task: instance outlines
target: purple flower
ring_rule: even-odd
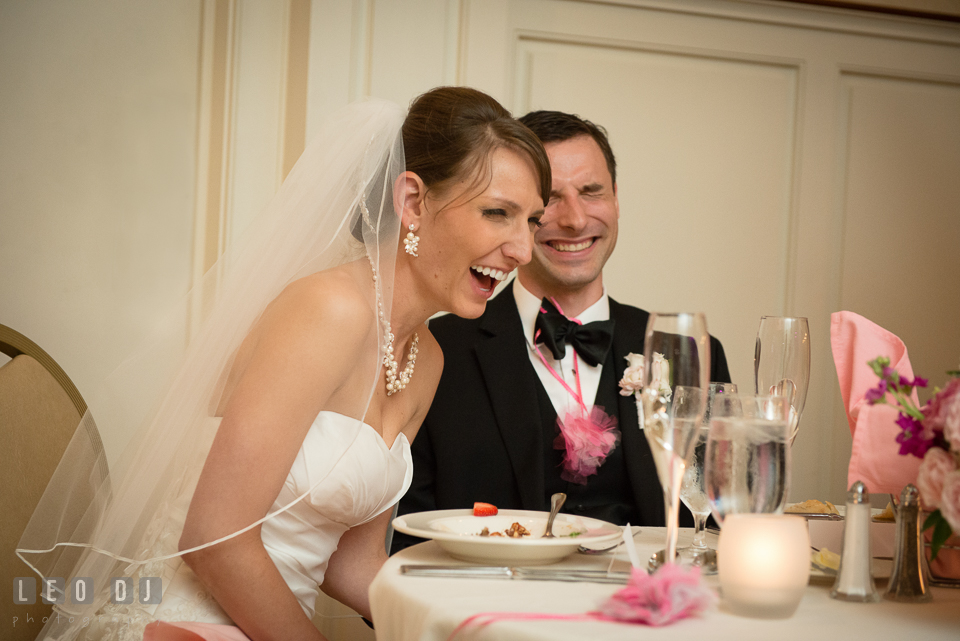
[[[899,380],[899,386],[904,387],[910,388],[917,387],[923,388],[927,387],[928,380],[920,377],[915,377],[912,382],[910,379],[901,376]]]
[[[864,400],[871,404],[875,404],[883,400],[886,394],[888,386],[886,380],[881,380],[876,388],[869,389],[864,395]]]
[[[922,426],[921,422],[914,418],[902,413],[900,413],[896,422],[902,429],[912,434],[918,434],[922,432]]]
[[[923,459],[926,453],[934,444],[934,439],[925,439],[919,434],[903,431],[897,436],[896,440],[901,446],[899,452],[900,455],[913,455]]]

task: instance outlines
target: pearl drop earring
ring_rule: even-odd
[[[409,231],[403,241],[404,243],[406,253],[414,257],[418,256],[417,252],[420,239],[421,238],[414,233],[415,229],[415,224],[410,224],[408,227]]]

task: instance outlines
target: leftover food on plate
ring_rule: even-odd
[[[490,532],[488,527],[484,527],[478,534],[480,536],[506,536],[512,538],[521,538],[524,536],[530,536],[530,531],[519,523],[515,521],[509,528],[505,529],[502,533],[499,531]]]
[[[824,502],[814,499],[806,501],[789,506],[784,511],[785,513],[800,514],[833,514],[840,515],[834,504],[828,501]]]
[[[889,501],[883,511],[873,516],[873,521],[884,522],[895,522],[895,517],[892,504]]]
[[[523,566],[555,563],[575,553],[579,545],[586,544],[598,547],[620,540],[622,536],[622,528],[596,519],[567,514],[558,515],[554,524],[554,538],[542,538],[548,516],[547,512],[506,509],[499,509],[497,515],[476,517],[471,508],[412,513],[397,517],[392,523],[397,531],[432,540],[449,555],[460,560],[488,565]],[[512,528],[519,537],[507,536],[505,532]],[[488,536],[479,535],[487,527]],[[523,529],[530,533],[524,536]]]
[[[431,520],[427,525],[431,530],[466,537],[480,537],[487,539],[501,537],[501,541],[527,541],[540,538],[545,530],[546,519],[538,516],[532,518],[525,515],[516,514],[515,511],[505,510],[494,516],[477,517],[472,515],[461,517],[450,517]],[[555,523],[554,532],[557,537],[567,537],[584,535],[588,533],[590,527],[577,516],[560,515]]]
[[[822,548],[821,550],[813,552],[811,558],[813,564],[822,568],[837,571],[839,570],[840,562],[840,555],[826,548]]]

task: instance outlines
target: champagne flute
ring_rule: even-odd
[[[810,369],[810,346],[808,322],[806,318],[765,316],[761,320],[757,335],[755,353],[755,392],[759,395],[774,395],[786,397],[790,407],[790,421],[791,425],[790,444],[796,438],[800,416],[804,406],[809,385]]]
[[[704,471],[706,447],[712,408],[718,395],[738,394],[737,384],[731,383],[720,383],[710,382],[706,409],[698,434],[693,456],[686,468],[681,485],[680,498],[693,515],[695,524],[693,541],[690,546],[678,548],[678,558],[682,564],[699,566],[705,574],[713,574],[717,571],[715,550],[707,545],[705,539],[705,528],[707,519],[711,511],[710,503],[707,494]]]
[[[705,455],[705,485],[713,515],[721,526],[725,516],[734,513],[781,513],[787,497],[790,474],[790,407],[785,397],[728,394],[716,398],[712,410]]]
[[[710,368],[709,336],[707,332],[705,316],[701,313],[685,313],[671,314],[651,313],[646,330],[644,348],[645,365],[642,398],[641,426],[651,450],[664,495],[667,534],[665,560],[673,563],[676,555],[680,486],[687,463],[693,451],[705,409]]]

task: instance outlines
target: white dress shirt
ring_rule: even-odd
[[[572,390],[577,391],[576,372],[574,366],[575,357],[579,368],[580,382],[584,402],[589,412],[594,406],[602,370],[602,363],[595,366],[588,365],[570,345],[566,345],[565,357],[558,362],[544,344],[535,345],[534,338],[536,327],[536,320],[540,310],[541,300],[525,289],[517,277],[514,281],[513,292],[524,331],[529,358],[559,417],[564,417],[568,411],[579,407],[578,402],[551,373],[536,352],[537,348],[549,364]],[[576,319],[584,324],[595,321],[610,320],[609,300],[605,288],[599,300],[581,313]]]

